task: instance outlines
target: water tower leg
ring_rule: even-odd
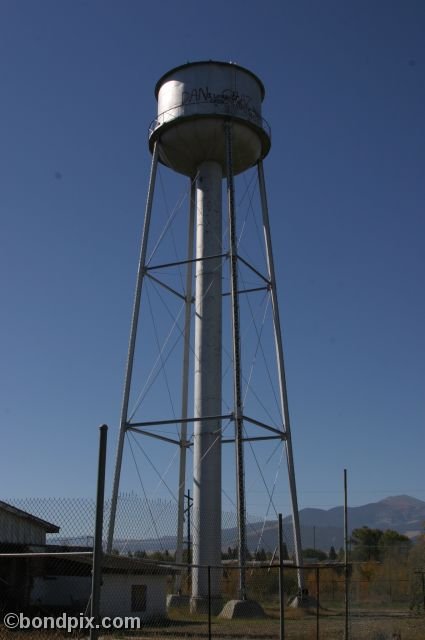
[[[146,206],[140,253],[132,318],[128,351],[123,399],[121,412],[120,429],[116,457],[115,469],[111,501],[110,514],[107,543],[107,552],[111,554],[113,543],[119,487],[123,453],[125,435],[128,427],[128,408],[134,360],[134,356],[140,308],[140,305],[145,266],[152,208],[159,152],[158,143],[155,143],[153,152],[149,185]]]
[[[192,573],[192,590],[191,611],[206,612],[208,607],[208,577],[207,566],[217,566],[221,564],[221,419],[202,419],[211,416],[219,416],[222,412],[222,265],[222,257],[208,258],[222,254],[222,170],[219,162],[205,161],[200,165],[196,182],[196,259],[195,315],[194,417],[202,418],[194,424],[193,515],[193,561],[194,565]],[[218,601],[220,594],[220,572],[214,569],[211,573],[211,596]]]
[[[232,126],[229,122],[226,126],[226,148],[227,184],[230,248],[230,269],[231,291],[232,325],[233,359],[234,416],[235,420],[236,470],[237,508],[238,534],[239,590],[239,600],[246,600],[246,521],[243,442],[243,414],[241,380],[241,360],[238,282],[238,266],[234,188],[232,150]]]
[[[276,284],[267,201],[263,166],[262,161],[258,161],[258,169],[259,185],[262,209],[263,226],[269,275],[271,286],[270,290],[271,294],[273,320],[278,371],[281,406],[284,421],[286,438],[285,443],[291,500],[294,543],[294,553],[295,561],[298,567],[297,575],[299,594],[301,601],[305,593],[304,573],[302,567],[303,563],[300,526],[293,456],[289,412],[283,352],[283,347],[279,311],[276,290]]]
[[[183,547],[185,498],[187,439],[188,397],[189,391],[189,368],[192,298],[192,287],[194,231],[195,203],[195,181],[191,179],[189,224],[187,258],[188,262],[187,266],[186,275],[185,295],[186,299],[183,356],[182,387],[182,407],[181,414],[182,420],[180,431],[180,452],[178,498],[178,513],[177,532],[176,555],[176,563],[181,564],[183,559]],[[181,574],[177,574],[175,582],[175,589],[178,594],[181,588]]]

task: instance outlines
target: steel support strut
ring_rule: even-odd
[[[236,214],[235,210],[232,147],[232,125],[229,121],[225,124],[226,136],[226,156],[227,186],[230,246],[230,269],[231,291],[233,353],[234,416],[235,420],[236,462],[238,538],[238,560],[240,568],[239,581],[239,599],[246,600],[246,516],[245,501],[243,443],[243,413],[241,383],[240,325],[238,291],[238,266],[236,226]]]
[[[151,168],[147,200],[146,204],[141,246],[136,284],[128,351],[122,407],[121,411],[120,428],[116,457],[115,471],[113,485],[107,543],[107,552],[110,553],[112,549],[115,525],[118,495],[122,463],[124,441],[127,428],[128,418],[128,409],[133,368],[137,332],[143,281],[145,273],[145,266],[150,225],[154,191],[157,170],[159,151],[158,144],[156,141],[153,151]]]
[[[278,371],[281,408],[284,420],[286,438],[284,442],[286,453],[291,501],[294,540],[295,560],[297,567],[297,577],[300,594],[304,593],[304,575],[302,567],[303,563],[300,526],[292,445],[288,402],[286,381],[284,364],[283,347],[279,311],[276,288],[276,282],[269,219],[263,164],[261,159],[258,163],[258,173],[265,243],[268,269],[269,273],[274,332]]]
[[[182,563],[183,555],[183,549],[185,494],[186,471],[187,441],[188,396],[189,392],[189,369],[192,299],[193,252],[194,250],[194,230],[196,187],[195,180],[191,180],[189,222],[188,241],[187,254],[188,258],[186,274],[185,299],[185,314],[182,381],[182,404],[181,415],[182,421],[180,427],[180,452],[179,471],[178,504],[177,538],[176,545],[176,563]],[[181,588],[181,574],[177,574],[175,583],[177,591]]]

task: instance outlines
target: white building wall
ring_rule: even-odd
[[[31,604],[37,604],[49,606],[70,607],[81,604],[85,606],[89,600],[91,588],[91,576],[53,576],[48,578],[40,577],[35,577],[30,597]]]
[[[140,617],[142,620],[151,616],[166,616],[166,576],[134,575],[104,574],[101,592],[100,612],[101,616],[107,616],[111,617],[136,616]],[[146,585],[147,589],[146,596],[146,612],[136,612],[131,610],[132,599],[131,598],[131,589],[132,585]]]

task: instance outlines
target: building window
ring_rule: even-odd
[[[147,585],[131,585],[131,610],[135,612],[142,612],[146,611],[147,595]]]

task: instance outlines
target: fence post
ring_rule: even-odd
[[[425,611],[425,575],[424,571],[421,572],[422,586],[423,605],[424,613]]]
[[[207,571],[208,569],[208,640],[211,640],[212,636],[211,629],[211,568],[208,564]]]
[[[100,430],[98,470],[96,504],[96,516],[93,555],[92,581],[91,594],[91,616],[94,620],[95,625],[99,623],[100,595],[102,571],[102,546],[103,524],[104,500],[105,475],[106,457],[107,433],[108,427],[105,425],[101,425]],[[90,640],[97,640],[99,629],[92,628],[90,631]]]
[[[349,640],[349,577],[348,554],[348,511],[347,488],[347,470],[344,468],[344,560],[345,568],[344,566],[345,582],[345,631],[344,636],[345,640]]]
[[[316,567],[316,640],[319,640],[320,630],[320,624],[319,619],[320,611],[319,613],[320,605],[320,589],[319,585],[320,575],[320,571],[319,567]]]
[[[279,592],[280,614],[280,640],[284,640],[285,635],[284,622],[284,584],[283,580],[284,576],[283,567],[283,536],[282,515],[280,512],[278,515],[278,535],[279,539],[278,543],[279,547]]]

